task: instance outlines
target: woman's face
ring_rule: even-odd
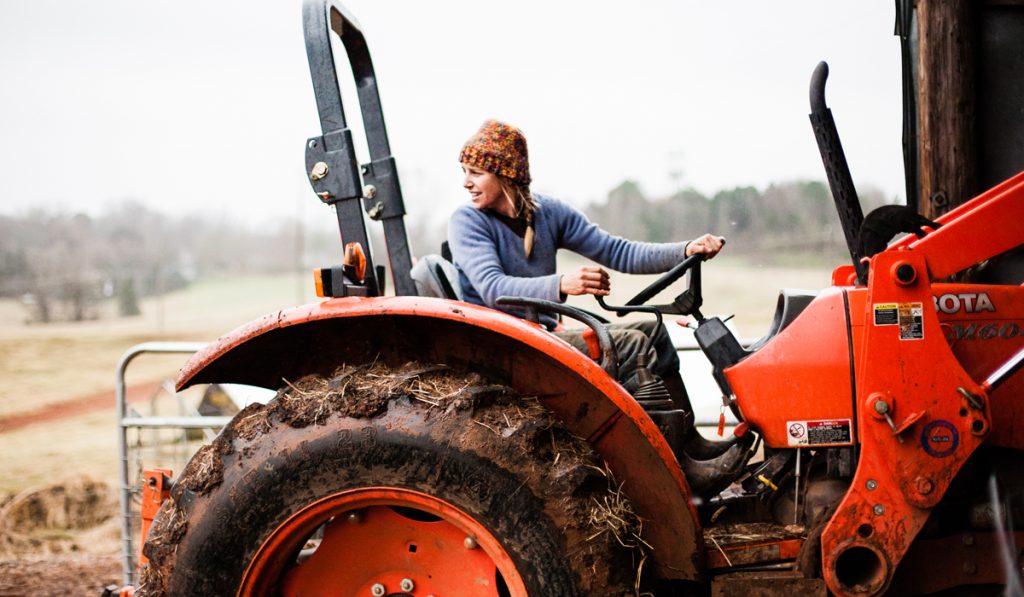
[[[499,181],[496,175],[478,168],[463,164],[462,168],[464,173],[464,187],[470,194],[473,205],[478,209],[492,209],[512,218],[512,209],[508,202],[503,195]]]

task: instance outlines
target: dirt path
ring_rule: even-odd
[[[113,409],[116,404],[115,392],[111,390],[84,397],[72,399],[49,405],[31,411],[0,418],[0,433],[11,432],[32,425],[85,414],[105,409]],[[137,402],[148,398],[161,387],[162,381],[154,381],[129,387],[127,391],[127,398],[129,402]]]

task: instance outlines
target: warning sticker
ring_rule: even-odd
[[[852,443],[851,419],[832,419],[831,420],[787,421],[787,433],[788,445],[795,446],[846,445]]]
[[[900,303],[898,315],[900,334],[900,340],[918,340],[923,338],[923,307],[922,303]]]
[[[874,325],[878,326],[887,325],[896,325],[898,322],[898,315],[899,305],[896,303],[879,303],[874,305]]]

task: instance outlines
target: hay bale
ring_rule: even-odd
[[[0,511],[0,554],[18,555],[62,553],[72,551],[103,551],[109,549],[107,538],[112,540],[116,550],[116,532],[117,495],[113,486],[81,475],[45,487],[28,489],[5,501]]]

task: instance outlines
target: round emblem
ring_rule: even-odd
[[[944,420],[936,420],[927,424],[922,431],[921,436],[921,444],[926,453],[933,457],[940,458],[948,457],[955,452],[959,442],[959,435],[957,430],[951,422]]]

